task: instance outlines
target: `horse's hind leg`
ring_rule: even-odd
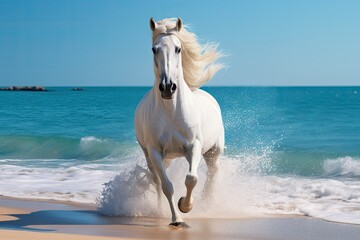
[[[186,177],[185,182],[185,183],[187,190],[186,196],[179,199],[178,206],[181,212],[186,213],[190,211],[192,209],[194,201],[193,202],[192,192],[194,188],[197,183],[198,176],[197,173],[198,166],[201,158],[201,145],[199,141],[195,141],[195,142],[190,149],[189,148],[187,155],[186,153],[186,158],[189,163],[189,171]]]
[[[215,183],[216,176],[218,171],[218,165],[217,160],[221,152],[221,148],[216,145],[213,146],[213,147],[206,152],[203,156],[205,160],[207,167],[207,177],[203,193],[203,198],[204,200],[208,200],[211,198]]]

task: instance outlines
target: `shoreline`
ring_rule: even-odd
[[[168,219],[137,217],[109,217],[101,215],[97,212],[95,205],[59,201],[55,200],[31,200],[0,196],[0,233],[1,239],[24,239],[28,238],[43,239],[91,239],[191,239],[288,239],[357,239],[360,234],[360,225],[336,223],[308,217],[296,216],[272,216],[261,218],[235,219],[207,219],[203,218],[191,219],[185,219],[192,228],[182,229],[168,226]]]
[[[80,207],[88,209],[96,210],[97,207],[96,204],[88,203],[84,203],[72,201],[59,200],[53,199],[52,199],[32,198],[7,196],[0,195],[0,205],[2,200],[11,200],[18,201],[33,202],[37,202],[41,203],[41,202],[53,204],[60,204],[72,206],[76,207]]]

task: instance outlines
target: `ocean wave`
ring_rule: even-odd
[[[87,165],[55,168],[41,168],[25,167],[10,165],[0,165],[0,195],[5,196],[26,198],[59,200],[88,203],[95,203],[95,199],[99,194],[105,180],[115,175],[112,171],[100,170],[94,168]]]
[[[325,175],[330,176],[340,177],[355,178],[360,178],[360,159],[347,156],[335,159],[329,159],[325,161],[323,166]]]
[[[284,214],[297,214],[319,218],[331,221],[347,223],[360,224],[360,219],[357,217],[360,213],[360,182],[351,180],[349,181],[343,181],[331,179],[319,179],[297,178],[291,177],[285,178],[275,177],[267,177],[262,180],[266,189],[261,189],[262,200],[257,202],[257,206],[265,212],[271,214],[275,213]]]
[[[86,137],[82,137],[80,141],[82,142],[80,143],[86,144],[96,142],[94,143],[99,142],[106,142],[106,140],[97,138],[93,136],[84,136]]]
[[[7,159],[79,159],[94,160],[114,155],[121,151],[122,155],[130,147],[123,143],[119,143],[113,140],[107,139],[103,139],[92,136],[86,136],[79,139],[62,137],[40,136],[0,136],[0,158]]]
[[[184,217],[189,218],[230,218],[259,217],[277,214],[293,214],[309,216],[339,222],[360,224],[359,216],[360,212],[360,182],[356,176],[357,159],[347,158],[331,159],[324,162],[324,169],[338,169],[329,171],[327,176],[311,177],[271,175],[267,174],[272,164],[268,154],[246,154],[234,156],[222,156],[219,160],[220,168],[216,185],[211,201],[204,202],[202,193],[207,173],[205,162],[201,161],[198,171],[199,179],[194,192],[195,205],[192,211]],[[139,149],[128,155],[126,161],[119,162],[113,159],[108,162],[99,161],[76,165],[61,165],[55,168],[19,166],[12,165],[7,162],[0,163],[0,195],[7,196],[32,198],[51,199],[91,203],[97,203],[100,212],[107,215],[118,216],[132,216],[169,217],[170,213],[167,201],[164,195],[159,205],[152,177],[148,170],[142,153]],[[176,200],[185,194],[186,190],[184,182],[188,167],[187,161],[182,157],[173,161],[167,171],[174,186]],[[350,164],[356,164],[348,169],[352,169],[351,178],[335,178],[330,176],[349,176],[345,167]],[[333,161],[339,162],[342,167],[333,168]]]
[[[198,172],[199,176],[198,183],[194,191],[195,207],[186,217],[191,218],[203,217],[208,218],[230,218],[259,217],[277,214],[290,214],[310,216],[327,220],[346,223],[360,224],[358,216],[360,212],[360,181],[323,178],[309,178],[294,176],[272,176],[261,174],[264,165],[267,166],[269,160],[265,157],[243,156],[236,160],[225,156],[220,159],[220,170],[217,185],[211,201],[202,201],[202,192],[206,176],[206,167],[204,163],[200,164]],[[164,196],[159,205],[151,175],[144,164],[129,169],[119,174],[105,184],[103,191],[98,199],[99,211],[106,215],[127,216],[157,216],[170,217],[167,201]],[[186,193],[184,180],[188,167],[185,160],[176,160],[168,169],[169,177],[172,181],[175,191],[174,199],[178,199]]]

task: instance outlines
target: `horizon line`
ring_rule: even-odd
[[[200,88],[205,87],[210,87],[208,88],[217,87],[260,87],[258,88],[265,87],[360,87],[360,85],[209,85],[211,86],[206,85],[205,86],[201,86]],[[150,88],[154,86],[148,85],[8,85],[0,86],[0,88],[3,88],[15,86],[23,87],[28,86],[51,87],[72,87],[70,88],[79,87],[130,87],[134,88],[139,87],[148,87]]]

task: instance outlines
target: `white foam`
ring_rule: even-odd
[[[292,214],[305,215],[337,222],[360,224],[360,182],[357,173],[358,160],[348,157],[324,161],[325,178],[309,178],[294,176],[269,176],[264,174],[271,166],[271,161],[266,154],[253,155],[249,154],[239,156],[228,157],[224,156],[220,159],[220,171],[212,203],[202,202],[202,191],[206,176],[206,167],[203,160],[199,167],[199,181],[194,191],[195,205],[192,211],[184,216],[188,218],[236,218],[256,216],[263,216],[267,214]],[[63,165],[57,168],[24,167],[11,165],[4,161],[0,166],[0,194],[6,196],[62,200],[80,202],[93,203],[98,202],[100,212],[109,215],[134,216],[160,216],[169,217],[170,213],[167,201],[164,196],[159,210],[157,197],[151,176],[147,169],[145,161],[141,153],[136,152],[128,158],[132,161],[116,165],[102,164],[101,161],[74,166]],[[176,201],[186,193],[184,182],[188,167],[187,162],[181,158],[174,161],[167,171],[174,185]],[[356,178],[347,178],[354,175]]]
[[[198,170],[199,178],[198,183],[194,191],[194,196],[197,206],[187,217],[215,217],[219,218],[232,217],[257,216],[261,214],[256,208],[246,203],[252,201],[249,194],[256,180],[250,184],[246,179],[252,179],[251,174],[255,172],[261,172],[263,167],[267,165],[269,160],[265,155],[254,156],[252,155],[244,155],[241,157],[222,157],[220,171],[217,186],[217,191],[211,204],[205,204],[202,200],[202,191],[206,177],[206,166],[202,160]],[[112,180],[105,184],[105,188],[98,200],[101,212],[107,215],[132,216],[159,216],[169,217],[168,204],[164,196],[159,210],[157,197],[152,177],[147,169],[144,159],[139,165],[133,166],[118,175]],[[174,186],[175,192],[175,199],[179,199],[186,191],[184,182],[188,169],[187,161],[182,157],[173,161],[167,172]]]
[[[103,142],[106,140],[95,138],[97,137],[91,136],[84,136],[86,137],[82,137],[80,141],[83,143],[90,142]]]
[[[343,157],[335,159],[329,159],[325,161],[324,166],[324,170],[325,174],[329,175],[346,177],[355,178],[355,177],[360,178],[360,159],[355,159],[348,156],[344,157]]]
[[[196,218],[200,217],[213,218],[236,218],[256,216],[263,216],[269,214],[290,214],[305,215],[332,221],[347,223],[360,224],[360,182],[353,180],[318,178],[284,177],[260,175],[253,172],[261,173],[263,168],[269,165],[266,156],[244,156],[235,159],[226,157],[222,157],[217,187],[211,204],[202,201],[202,190],[206,173],[206,167],[202,163],[199,168],[199,181],[194,192],[195,208],[185,217]],[[164,197],[159,210],[155,189],[152,185],[151,177],[142,166],[134,168],[126,174],[120,174],[107,184],[99,201],[100,206],[99,210],[108,215],[135,216],[159,216],[169,217],[168,203]],[[186,161],[176,160],[168,170],[169,175],[175,189],[175,199],[179,199],[186,191],[184,184],[185,175],[188,167]]]
[[[257,206],[263,209],[263,211],[271,214],[275,212],[283,214],[300,214],[337,222],[352,223],[360,224],[360,218],[358,217],[360,213],[360,181],[342,181],[331,179],[317,179],[295,178],[266,177],[261,180],[265,182],[266,189],[260,193],[266,193],[262,200],[257,202]]]
[[[60,200],[89,203],[94,203],[102,188],[102,183],[116,174],[109,171],[97,170],[91,167],[85,165],[68,167],[54,168],[33,168],[10,165],[0,165],[0,195],[5,196],[27,198]]]

